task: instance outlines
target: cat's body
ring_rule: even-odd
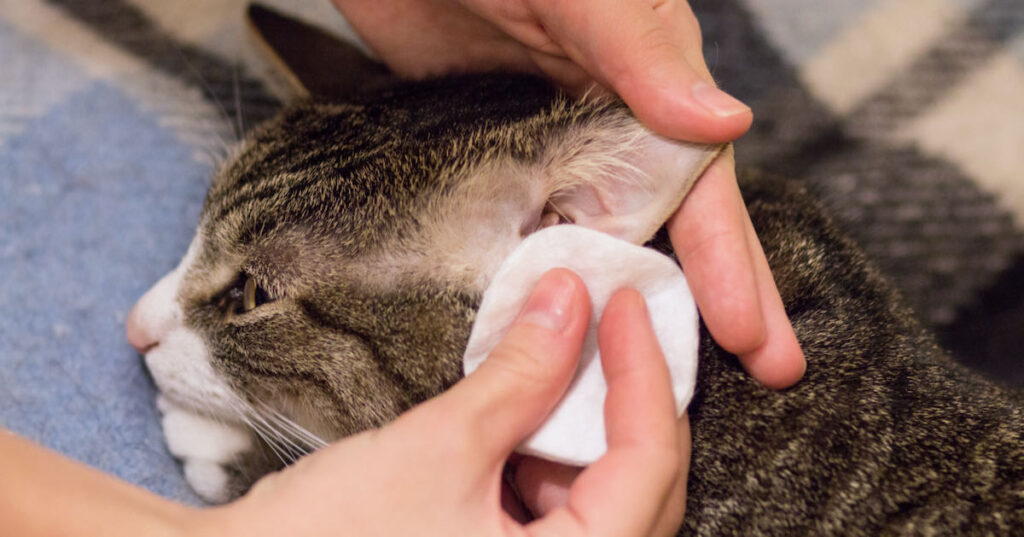
[[[816,204],[794,186],[754,180],[744,182],[746,201],[809,365],[804,379],[791,389],[777,392],[761,388],[738,367],[737,362],[704,337],[696,398],[690,407],[694,450],[685,527],[706,535],[804,535],[1013,535],[1024,531],[1024,411],[1020,396],[984,380],[954,362],[942,352],[852,243],[841,237]]]
[[[222,500],[242,492],[256,477],[282,464],[252,431],[279,435],[275,447],[284,458],[320,445],[313,435],[329,440],[389,421],[408,407],[447,388],[460,377],[462,353],[481,293],[494,269],[526,233],[560,218],[604,224],[608,192],[617,177],[629,185],[672,169],[676,151],[638,125],[619,103],[567,101],[538,79],[517,75],[475,75],[393,85],[337,104],[305,104],[290,109],[252,135],[223,167],[208,196],[197,238],[181,266],[145,296],[133,318],[141,334],[135,337],[160,388],[169,446],[184,462],[189,481],[208,498]],[[795,185],[748,175],[742,182],[749,208],[809,365],[804,380],[791,389],[776,392],[761,386],[703,332],[696,396],[689,409],[694,441],[684,533],[715,535],[1011,534],[1024,528],[1024,405],[1021,398],[960,368],[941,352],[851,242],[841,237],[817,205]],[[646,238],[650,221],[622,232]]]

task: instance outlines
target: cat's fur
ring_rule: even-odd
[[[185,460],[189,480],[209,498],[228,499],[281,463],[245,426],[286,431],[276,449],[295,453],[318,445],[290,421],[327,440],[381,424],[460,379],[462,352],[486,278],[519,236],[536,228],[548,202],[528,187],[545,179],[522,176],[609,159],[614,169],[635,122],[619,103],[567,101],[542,81],[523,75],[471,75],[420,82],[399,82],[335,103],[309,103],[290,108],[251,135],[218,174],[208,195],[196,241],[180,267],[147,296],[174,304],[167,314],[151,314],[146,323],[166,327],[146,358],[163,393],[165,428],[172,451]],[[746,173],[741,180],[747,204],[808,363],[806,377],[793,388],[777,392],[760,386],[703,331],[697,391],[690,408],[693,450],[684,533],[702,535],[1010,534],[1024,530],[1024,405],[1019,395],[982,379],[948,359],[853,244],[839,234],[817,204],[796,185]],[[259,281],[262,305],[242,313],[241,298],[247,277]],[[181,366],[182,349],[202,362]]]

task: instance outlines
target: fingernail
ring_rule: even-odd
[[[631,289],[631,297],[637,309],[637,313],[645,316],[649,319],[650,316],[645,296],[639,290],[635,289]]]
[[[694,99],[713,114],[720,117],[726,117],[735,115],[749,111],[749,107],[742,102],[710,84],[702,81],[696,83],[692,86],[691,93]]]
[[[575,287],[572,280],[568,274],[562,271],[552,271],[545,274],[538,282],[520,315],[519,322],[528,323],[555,331],[559,331],[565,328],[569,321],[575,301]]]

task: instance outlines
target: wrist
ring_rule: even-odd
[[[5,535],[59,535],[63,536],[90,535],[134,535],[175,536],[188,534],[190,523],[199,510],[181,505],[30,443],[0,428],[0,476],[0,515]]]
[[[160,497],[144,493],[133,498],[123,498],[117,502],[116,511],[111,513],[100,525],[109,524],[110,527],[96,533],[107,535],[144,535],[158,537],[181,537],[197,535],[195,530],[204,513],[202,509],[182,505]]]
[[[168,534],[177,537],[225,537],[235,535],[244,535],[239,533],[231,522],[230,511],[230,506],[220,506],[207,508],[191,509],[183,516],[175,516],[166,520]]]

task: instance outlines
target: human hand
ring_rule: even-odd
[[[752,121],[750,108],[716,88],[703,59],[700,28],[688,3],[678,0],[333,0],[371,49],[397,73],[414,78],[448,72],[504,68],[543,74],[575,94],[597,84],[618,93],[645,125],[666,137],[695,142],[716,143],[731,141],[746,132]],[[733,156],[729,150],[712,164],[669,223],[669,233],[709,332],[722,347],[735,354],[754,377],[769,387],[784,388],[802,377],[806,364],[737,186]]]
[[[257,483],[252,492],[235,503],[205,513],[199,533],[206,531],[224,535],[335,535],[340,531],[354,535],[672,535],[680,524],[685,502],[685,479],[689,455],[689,429],[677,423],[668,370],[650,326],[642,297],[634,291],[622,291],[609,302],[599,330],[602,364],[608,384],[605,414],[609,451],[574,479],[564,500],[524,494],[527,505],[541,517],[523,525],[501,508],[503,467],[515,446],[541,423],[560,398],[576,367],[590,313],[589,299],[580,278],[565,269],[555,269],[542,278],[513,328],[480,368],[440,396],[408,411],[386,427],[346,438]]]

